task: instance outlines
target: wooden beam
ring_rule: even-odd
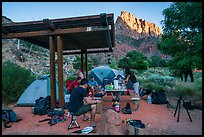
[[[73,22],[74,20],[74,22],[86,20],[91,20],[89,21],[96,20],[96,21],[101,17],[98,15],[94,15],[92,16],[85,16],[77,17],[67,18],[53,19],[49,20],[52,21],[54,23],[69,22]],[[13,26],[20,26],[35,25],[39,25],[43,23],[43,21],[42,20],[38,21],[40,20],[36,21],[32,21],[24,22],[15,22],[7,24],[3,24],[2,26],[4,27],[4,26],[8,27]],[[107,14],[107,17],[112,19],[114,16],[114,15],[112,12],[111,14]],[[113,21],[114,23],[114,20]]]
[[[2,33],[8,34],[6,33],[10,32],[4,27],[2,27]]]
[[[50,88],[51,96],[51,107],[54,108],[56,107],[56,83],[55,68],[55,44],[54,37],[49,37],[49,41],[50,55],[50,86],[51,90]]]
[[[106,18],[106,13],[101,13],[100,15],[100,19],[102,26],[108,26],[107,17]]]
[[[111,25],[110,25],[106,27],[99,26],[83,27],[76,28],[60,29],[55,30],[51,31],[52,30],[36,31],[29,32],[15,33],[10,33],[4,34],[3,32],[2,37],[3,39],[10,38],[15,38],[32,37],[39,36],[56,35],[66,34],[77,33],[81,33],[100,31],[110,31],[111,29]]]
[[[44,24],[51,30],[55,30],[56,28],[52,21],[51,21],[48,19],[43,19]]]
[[[87,52],[85,52],[85,63],[86,73],[86,77],[88,80],[88,61]]]
[[[91,54],[92,53],[100,53],[113,52],[113,49],[104,49],[100,50],[93,50],[89,51],[88,49],[87,53]],[[78,54],[82,54],[82,52],[80,51],[75,51],[71,52],[63,52],[63,55],[71,55]]]
[[[62,108],[64,108],[64,90],[63,86],[64,88],[63,83],[63,54],[62,56],[63,50],[63,44],[62,40],[60,36],[57,36],[57,51],[58,59],[57,57],[58,65],[58,82],[59,98],[59,106]]]
[[[113,45],[112,47],[111,35],[110,37],[110,32],[105,31],[104,33],[106,40],[107,43],[109,48],[112,49]]]
[[[106,40],[107,43],[110,49],[112,49],[112,44],[111,39],[110,32],[106,31],[104,33]],[[106,13],[102,13],[104,14],[100,14],[101,23],[103,27],[104,27],[108,26],[107,17],[106,18]]]
[[[80,52],[81,56],[81,68],[83,75],[84,73],[84,57],[83,52]]]

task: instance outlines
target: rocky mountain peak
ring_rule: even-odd
[[[121,11],[121,15],[117,18],[116,23],[117,24],[119,24],[116,27],[116,33],[119,34],[131,37],[137,39],[146,37],[150,36],[151,37],[160,37],[162,33],[161,29],[153,23],[149,22],[148,22],[145,20],[140,19],[136,17],[132,14],[127,12],[128,11]],[[127,28],[128,30],[127,32],[123,32],[124,28]]]

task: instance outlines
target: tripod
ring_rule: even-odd
[[[181,96],[180,96],[177,102],[176,111],[175,109],[174,118],[175,116],[178,108],[178,113],[177,122],[179,122],[179,118],[180,112],[181,101],[183,101],[184,104],[185,102],[182,98]],[[186,110],[190,120],[192,123],[192,120],[188,110],[189,109],[185,107]]]

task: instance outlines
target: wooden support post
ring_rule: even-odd
[[[56,83],[55,68],[55,43],[54,38],[52,35],[50,38],[49,36],[49,40],[50,56],[50,83],[51,99],[51,107],[54,108],[56,107]]]
[[[60,36],[57,36],[57,50],[58,60],[57,58],[58,62],[58,82],[59,98],[59,106],[62,108],[64,108],[64,90],[63,86],[64,88],[63,83],[63,59],[62,54],[63,56],[62,52],[63,54],[63,44],[62,40]]]
[[[88,80],[88,61],[87,52],[85,52],[85,62],[86,60],[85,65],[86,73],[86,77]]]
[[[84,73],[84,56],[82,51],[81,53],[81,68],[83,75]]]

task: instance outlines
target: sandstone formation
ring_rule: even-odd
[[[156,43],[159,42],[161,37],[162,33],[161,29],[153,23],[147,21],[136,17],[132,14],[125,11],[122,11],[120,16],[117,19],[115,23],[115,30],[116,46],[113,53],[114,56],[117,61],[126,55],[126,53],[132,50],[136,50],[140,52],[141,52],[148,57],[155,56],[161,56],[162,58],[161,54],[157,48],[157,47]]]
[[[122,11],[120,16],[117,18],[116,23],[116,34],[119,34],[131,37],[137,39],[147,37],[149,36],[154,37],[160,37],[162,33],[161,29],[154,24],[155,23],[148,22],[145,20],[140,19],[136,17],[132,14],[125,11]],[[127,31],[122,31],[125,29],[127,29]]]

